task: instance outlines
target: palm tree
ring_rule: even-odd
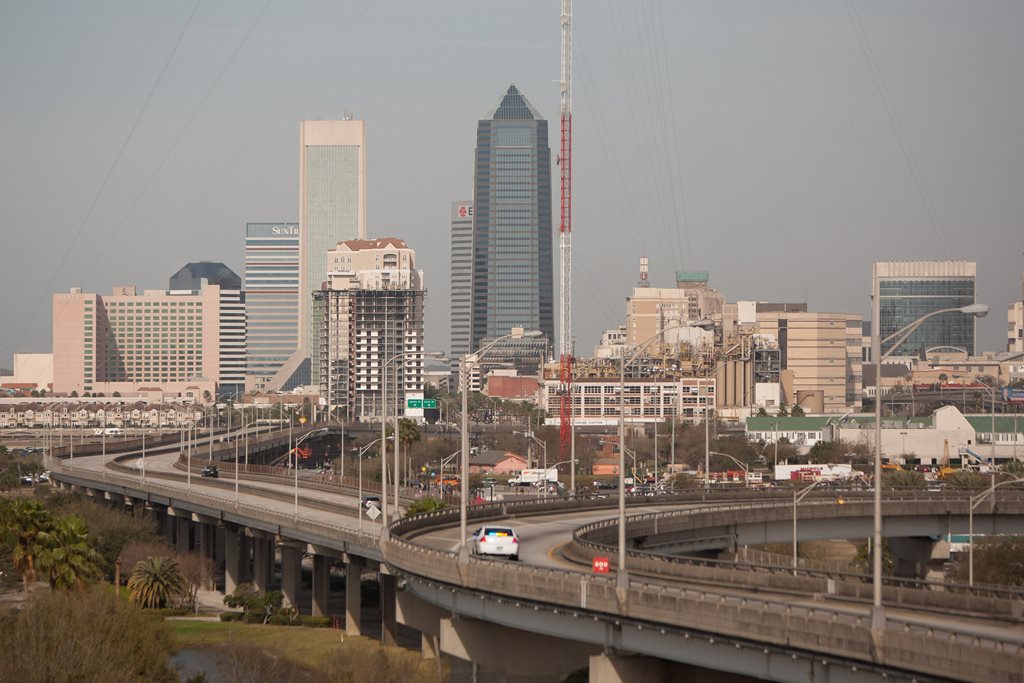
[[[979,474],[970,470],[960,470],[947,477],[946,481],[951,487],[961,489],[979,489],[985,486],[986,482],[984,478]]]
[[[4,536],[12,545],[12,561],[16,570],[22,575],[24,589],[27,594],[37,578],[36,560],[42,548],[39,536],[53,526],[53,518],[40,501],[21,499],[5,505],[0,516]]]
[[[100,567],[104,559],[95,548],[85,520],[76,514],[57,521],[51,529],[41,532],[39,538],[42,547],[37,559],[38,568],[48,574],[51,588],[66,591],[84,589],[87,581],[97,578],[102,574]]]
[[[127,584],[131,599],[144,607],[160,608],[166,606],[169,600],[186,590],[186,579],[177,562],[170,558],[159,556],[152,556],[137,562]]]
[[[399,421],[399,442],[405,447],[406,453],[412,444],[421,441],[421,432],[419,426],[413,421],[402,417]]]
[[[919,472],[911,470],[900,470],[885,473],[884,477],[884,481],[887,486],[898,488],[920,488],[924,486],[926,482],[923,474]]]

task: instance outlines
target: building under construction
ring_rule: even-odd
[[[423,385],[424,291],[421,273],[414,268],[415,254],[402,240],[390,239],[356,240],[341,243],[327,254],[329,262],[328,280],[319,291],[313,293],[313,324],[319,331],[319,343],[313,351],[313,367],[321,395],[335,415],[367,420],[378,419],[384,414],[382,400],[386,389],[389,415],[405,415],[406,396],[422,397]]]

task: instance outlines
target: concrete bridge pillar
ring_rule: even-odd
[[[185,517],[174,517],[175,529],[175,545],[177,553],[181,555],[187,554],[190,550],[191,520]]]
[[[345,588],[346,610],[346,634],[350,636],[361,636],[361,585],[362,573],[365,566],[365,559],[358,557],[348,556],[346,566],[346,581]]]
[[[251,563],[252,553],[252,547],[251,538],[244,533],[240,533],[238,538],[239,550],[239,583],[250,583],[252,580]]]
[[[215,590],[213,567],[214,569],[215,550],[216,528],[214,524],[207,522],[200,522],[197,527],[198,544],[201,560],[201,585],[204,590]]]
[[[397,579],[394,575],[384,573],[383,565],[379,574],[382,642],[386,646],[397,646],[397,620],[396,615]]]
[[[639,656],[623,656],[602,654],[590,657],[589,676],[589,683],[646,683],[650,681],[664,681],[669,679],[670,670],[664,661],[654,658]]]
[[[599,647],[565,639],[532,633],[474,619],[444,617],[437,620],[440,647],[443,652],[469,662],[473,662],[486,669],[499,671],[505,681],[558,681],[570,673],[586,667],[588,662],[601,652]],[[408,602],[404,596],[401,601],[403,613],[423,626],[423,632],[428,632],[434,618],[432,614],[437,608],[432,606],[418,607]],[[531,653],[529,657],[509,657],[507,647],[495,647],[495,644],[515,644],[515,651]],[[655,677],[648,678],[598,679],[610,681],[639,682],[660,681],[665,679]]]
[[[274,558],[274,540],[269,538],[255,537],[252,539],[253,553],[253,584],[257,590],[264,593],[268,591]]]
[[[312,557],[312,601],[311,614],[316,617],[327,616],[327,603],[329,594],[331,558],[315,553]]]
[[[231,595],[241,582],[241,566],[242,562],[240,538],[244,537],[244,531],[237,527],[232,528],[228,527],[225,530],[224,554],[225,568],[224,574],[225,580],[225,594]]]
[[[902,578],[925,579],[943,579],[943,565],[949,558],[949,546],[948,542],[927,537],[892,537],[886,539],[893,556],[895,576]]]
[[[282,543],[281,547],[282,591],[285,605],[294,609],[298,608],[297,596],[300,585],[302,551],[297,547]]]

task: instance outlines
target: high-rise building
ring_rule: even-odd
[[[319,290],[326,279],[326,253],[340,242],[366,238],[366,191],[365,126],[363,121],[351,119],[338,120],[309,120],[300,123],[299,250],[298,306],[299,312],[299,347],[268,386],[277,389],[315,382],[314,371],[310,363],[311,350],[319,343],[320,330],[314,327],[312,317],[312,292]]]
[[[298,310],[299,228],[297,223],[248,223],[246,227],[245,256],[245,280],[247,336],[246,390],[262,390],[298,348]]]
[[[216,393],[223,377],[231,381],[237,373],[230,337],[241,327],[243,345],[240,352],[244,360],[244,311],[240,324],[237,305],[238,290],[222,290],[218,285],[207,285],[198,290],[147,290],[140,295],[134,287],[115,287],[111,295],[103,296],[74,289],[69,293],[58,293],[53,296],[53,390],[58,393],[132,393],[142,388],[160,388],[170,392],[181,392],[191,386]]]
[[[206,285],[219,285],[222,289],[235,290],[242,290],[241,278],[225,264],[218,262],[201,261],[186,264],[169,278],[168,290],[190,290],[197,291]]]
[[[873,266],[872,280],[873,290],[879,292],[879,309],[880,339],[884,340],[927,314],[940,310],[958,308],[975,303],[976,262],[971,261],[906,261],[876,262]],[[893,356],[919,356],[929,349],[937,347],[952,347],[961,349],[973,356],[975,352],[975,317],[957,312],[951,312],[932,317],[924,322],[888,355]],[[886,355],[898,339],[882,345],[881,352]]]
[[[352,240],[340,243],[325,255],[327,278],[321,290],[312,293],[313,319],[319,326],[319,340],[313,355],[320,393],[332,410],[349,418],[371,419],[383,415],[383,389],[387,386],[388,414],[406,415],[407,397],[422,398],[423,386],[424,301],[423,274],[415,266],[415,252],[400,239],[382,238],[371,240]]]
[[[187,264],[169,278],[169,293],[182,294],[188,293],[199,294],[206,286],[213,285],[220,287],[219,326],[220,367],[216,378],[219,395],[237,395],[245,392],[245,383],[247,342],[246,335],[246,298],[241,286],[241,278],[224,263],[202,261]]]
[[[450,347],[451,367],[450,380],[455,387],[459,371],[459,359],[470,352],[472,293],[473,203],[468,200],[452,202],[451,209],[450,302]]]
[[[515,86],[511,85],[496,106],[478,124],[474,178],[473,224],[472,303],[469,351],[475,351],[485,340],[507,335],[513,326],[542,331],[549,346],[554,339],[550,153],[547,122]]]

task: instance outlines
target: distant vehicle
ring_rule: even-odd
[[[546,478],[544,469],[524,469],[514,477],[508,480],[509,486],[539,486],[544,479],[551,483],[557,484],[558,480],[558,473],[556,468],[549,468],[546,472]]]
[[[381,505],[381,497],[374,495],[367,495],[362,498],[362,507],[366,509],[373,507],[380,509]]]
[[[219,478],[219,470],[217,466],[211,465],[206,465],[201,471],[201,476],[205,478]]]
[[[511,560],[519,560],[519,538],[515,530],[510,527],[496,526],[484,526],[473,533],[471,547],[473,554],[477,556],[490,555],[504,556]]]
[[[119,436],[124,434],[124,430],[120,428],[114,427],[104,428],[100,433],[103,435],[108,436]]]
[[[617,482],[613,480],[607,480],[596,479],[594,482],[594,488],[598,490],[617,490]]]

